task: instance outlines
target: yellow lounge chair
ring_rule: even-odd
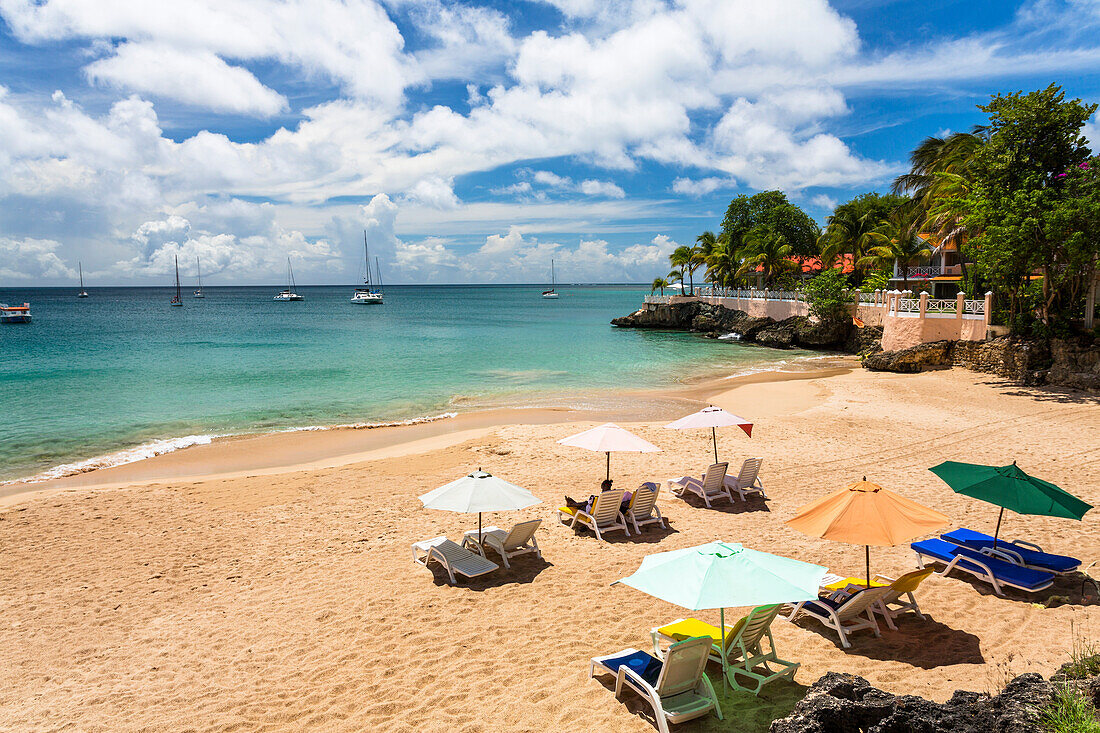
[[[837,632],[845,649],[852,645],[848,640],[848,635],[859,629],[870,629],[877,638],[881,635],[871,607],[881,601],[891,591],[887,585],[873,588],[862,589],[852,594],[840,590],[827,597],[812,601],[803,601],[796,604],[785,604],[791,611],[784,618],[793,621],[803,614],[814,617],[827,627]]]
[[[889,591],[880,602],[872,606],[872,612],[882,615],[890,629],[896,630],[893,620],[908,611],[914,612],[917,617],[924,621],[925,617],[921,612],[913,594],[920,584],[934,572],[934,568],[929,567],[909,572],[895,579],[877,573],[871,580],[871,588],[888,587]],[[849,593],[863,589],[866,585],[866,579],[850,577],[825,586],[829,591],[844,590]]]
[[[603,534],[609,531],[622,529],[629,538],[630,534],[625,519],[621,514],[621,506],[624,490],[612,490],[603,492],[597,495],[590,512],[577,508],[563,506],[558,508],[559,521],[573,528],[579,524],[591,528],[595,533],[598,539],[603,540]]]
[[[656,483],[647,482],[640,485],[637,490],[633,492],[629,506],[624,517],[631,522],[637,534],[640,534],[642,526],[655,523],[664,528],[666,524],[656,503],[660,488]]]
[[[800,664],[778,659],[770,626],[781,608],[781,604],[755,607],[732,627],[726,627],[725,647],[722,646],[722,633],[719,628],[693,618],[678,620],[664,626],[652,629],[651,633],[655,652],[660,656],[660,641],[677,642],[690,637],[704,636],[712,639],[711,660],[721,663],[724,655],[727,680],[733,688],[759,694],[764,685],[784,677],[792,680]],[[738,676],[749,678],[752,682],[742,685],[737,680]],[[770,649],[765,653],[761,645],[766,636]],[[755,670],[761,667],[765,670],[765,675]],[[782,669],[772,669],[771,664]]]

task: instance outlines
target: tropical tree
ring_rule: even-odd
[[[864,194],[838,206],[827,220],[825,229],[818,241],[822,264],[826,267],[832,266],[845,255],[850,255],[857,270],[856,279],[862,281],[861,271],[870,266],[865,259],[869,249],[881,243],[881,238],[877,236],[882,225],[892,211],[905,203],[906,198],[895,195],[881,195],[873,192]]]
[[[740,259],[737,246],[723,237],[719,237],[718,243],[706,258],[706,278],[720,287],[731,287],[735,285],[740,265]]]
[[[765,226],[783,236],[787,244],[791,246],[793,255],[804,257],[817,256],[816,242],[821,231],[816,222],[798,207],[790,203],[780,190],[760,192],[752,196],[740,195],[731,201],[722,222],[721,234],[738,249],[742,246],[744,237],[756,227]]]
[[[679,268],[680,273],[679,277],[681,284],[685,271],[689,279],[689,295],[694,294],[693,281],[693,272],[701,263],[698,259],[694,248],[686,245],[681,245],[675,249],[669,258],[671,263],[675,268]]]
[[[683,275],[683,269],[673,269],[665,276],[666,283],[665,287],[670,287],[675,283],[681,283],[681,291],[682,293]]]
[[[896,263],[902,276],[904,289],[908,289],[907,284],[907,273],[912,262],[932,256],[932,248],[914,232],[913,209],[903,205],[892,211],[876,230],[869,235],[874,243],[856,264],[861,267],[879,269],[891,267]]]
[[[668,287],[669,283],[667,279],[658,277],[654,279],[651,285],[651,295],[659,289],[662,297],[663,295],[664,288]]]
[[[799,267],[798,263],[792,259],[794,250],[783,234],[767,226],[757,226],[743,237],[743,246],[740,252],[742,260],[737,272],[738,276],[757,272],[762,277],[764,288],[768,286],[776,277]]]

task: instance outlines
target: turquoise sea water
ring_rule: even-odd
[[[91,288],[91,298],[75,299],[75,289],[0,289],[0,302],[32,302],[33,324],[0,326],[0,480],[18,478],[141,446],[113,462],[205,440],[208,436],[299,427],[402,420],[493,405],[576,403],[627,388],[665,386],[707,374],[734,374],[810,355],[803,352],[783,352],[705,339],[689,334],[614,329],[608,320],[638,308],[646,291],[637,287],[563,287],[558,301],[542,300],[539,286],[397,286],[387,288],[384,306],[350,305],[351,287],[300,287],[305,302],[274,303],[275,287],[207,288],[204,301],[184,295],[184,308],[169,308],[169,288]]]

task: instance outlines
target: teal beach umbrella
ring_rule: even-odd
[[[1013,464],[1000,467],[947,461],[929,469],[946,483],[956,493],[972,497],[1001,507],[994,539],[995,548],[1005,508],[1020,514],[1060,517],[1079,520],[1092,506],[1053,484],[1031,476]]]
[[[645,557],[637,571],[618,582],[690,610],[721,609],[722,648],[725,649],[725,632],[724,609],[730,607],[766,605],[817,599],[819,586],[826,572],[824,567],[743,547],[740,543],[713,542],[690,548],[653,554]],[[727,673],[723,654],[723,674]]]

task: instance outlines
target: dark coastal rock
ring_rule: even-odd
[[[790,348],[795,345],[799,326],[803,324],[806,319],[801,316],[795,316],[772,324],[758,331],[753,338],[756,343],[773,348]]]
[[[1035,373],[1051,368],[1051,355],[1050,346],[1044,341],[1036,341],[1007,337],[1001,337],[987,341],[960,341],[955,344],[952,360],[955,365],[963,366],[973,371],[995,374],[1025,383],[1036,383]]]
[[[836,349],[843,348],[847,342],[851,331],[855,329],[850,319],[832,319],[821,321],[812,321],[808,318],[803,318],[796,326],[796,341],[799,346],[818,349]]]
[[[702,302],[690,300],[686,302],[656,305],[648,305],[627,316],[618,318],[612,319],[611,324],[618,327],[684,330],[689,330]]]
[[[870,354],[882,352],[881,341],[884,330],[882,326],[866,326],[862,328],[851,328],[845,346],[846,352],[858,354]]]
[[[914,696],[896,696],[873,687],[861,677],[831,672],[817,681],[787,717],[773,721],[770,728],[771,733],[847,733],[852,730],[872,733],[1038,733],[1037,711],[1051,700],[1054,687],[1037,674],[1025,674],[1010,682],[999,695],[992,697],[978,693],[958,691],[946,703],[940,704]]]
[[[954,342],[945,340],[921,344],[904,350],[871,354],[864,358],[862,364],[864,368],[874,371],[884,371],[904,373],[914,373],[933,367],[951,366]]]
[[[1100,346],[1094,343],[1089,344],[1062,340],[1052,340],[1050,344],[1051,363],[1049,369],[1043,376],[1045,383],[1082,390],[1100,391]]]

